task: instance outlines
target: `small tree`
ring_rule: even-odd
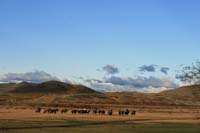
[[[182,74],[177,76],[177,78],[181,80],[183,82],[194,84],[199,84],[200,82],[200,61],[196,61],[195,63],[192,63],[192,66],[189,66],[183,67]]]

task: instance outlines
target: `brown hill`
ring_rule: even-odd
[[[200,85],[193,85],[191,86],[186,86],[175,89],[165,91],[158,93],[148,93],[130,92],[120,92],[106,93],[107,96],[110,97],[115,100],[122,104],[131,104],[150,105],[200,105]]]
[[[193,85],[191,86],[186,86],[178,88],[177,89],[164,91],[159,94],[160,96],[165,97],[173,101],[170,102],[175,102],[185,104],[189,104],[200,105],[200,85]]]
[[[0,105],[25,105],[46,104],[70,104],[74,103],[78,104],[93,103],[113,103],[113,100],[108,97],[104,94],[91,89],[85,86],[72,84],[65,83],[57,81],[47,81],[49,82],[39,83],[30,83],[24,82],[17,84],[2,84],[0,87],[4,88],[0,90],[4,90],[5,91],[1,91],[0,96]]]
[[[185,105],[200,106],[200,85],[186,86],[175,89],[165,91],[158,93],[150,93],[128,92],[109,92],[103,93],[97,92],[87,87],[80,85],[67,84],[62,82],[54,81],[48,81],[50,82],[39,83],[41,84],[28,83],[24,82],[19,84],[0,84],[0,90],[3,90],[0,96],[0,105],[16,105],[21,104],[25,105],[46,104],[86,104],[115,104],[120,105],[118,104],[125,105],[160,105],[158,106],[170,105],[174,106],[179,105]],[[6,93],[6,88],[8,90]]]
[[[91,93],[99,93],[87,87],[80,85],[69,84],[67,83],[56,81],[47,81],[49,82],[39,83],[31,83],[23,82],[15,85],[11,91],[9,92],[16,93],[65,93],[70,94]]]
[[[0,93],[3,92],[8,92],[12,90],[13,90],[16,85],[16,83],[3,83],[1,84],[0,85]]]

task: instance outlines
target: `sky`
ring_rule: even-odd
[[[0,82],[19,81],[45,81],[49,79],[60,79],[69,82],[84,84],[98,90],[105,91],[128,91],[137,90],[154,91],[172,88],[179,86],[178,82],[175,78],[177,71],[181,70],[181,65],[189,65],[200,57],[200,39],[198,35],[200,34],[200,9],[199,7],[200,1],[196,0],[135,0],[38,0],[0,0]]]

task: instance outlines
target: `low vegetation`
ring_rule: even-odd
[[[190,133],[196,133],[200,131],[200,126],[196,124],[162,124],[156,123],[142,124],[138,124],[122,122],[106,122],[108,123],[102,122],[78,121],[63,120],[43,121],[16,121],[12,120],[2,121],[1,119],[0,124],[0,132],[11,133],[33,133],[37,132],[48,133],[53,133],[57,132],[61,133],[63,132],[80,133],[84,133],[82,132],[89,133],[94,133],[92,132],[98,133],[102,132],[107,133],[113,132],[118,133],[124,132],[125,133],[134,133],[132,132],[139,133]]]

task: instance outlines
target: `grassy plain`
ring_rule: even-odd
[[[83,132],[90,133],[102,133],[100,132],[106,133],[110,133],[112,132],[119,133],[123,132],[128,133],[185,133],[200,133],[200,114],[199,109],[176,109],[172,110],[164,109],[137,109],[137,113],[136,116],[128,115],[130,116],[118,116],[117,109],[113,110],[115,111],[113,116],[103,115],[97,115],[91,114],[87,115],[75,114],[71,114],[70,111],[66,114],[62,114],[59,112],[56,114],[51,114],[35,113],[35,110],[30,108],[0,108],[0,133],[33,133],[37,132],[46,133],[62,133],[66,132],[79,133]]]

